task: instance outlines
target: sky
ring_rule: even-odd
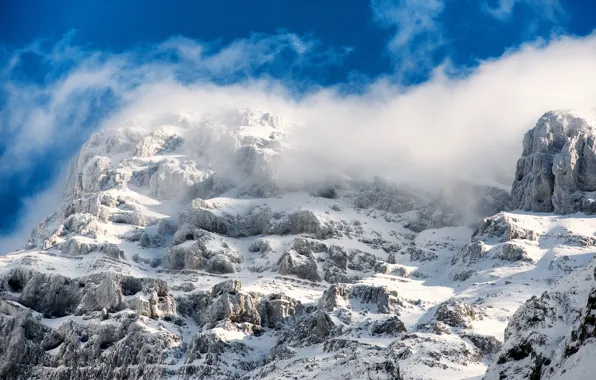
[[[55,210],[70,159],[91,134],[115,120],[149,109],[195,107],[252,106],[270,108],[315,126],[303,132],[301,153],[336,170],[349,166],[364,172],[378,171],[408,178],[424,171],[424,181],[433,182],[436,173],[462,171],[491,184],[506,184],[522,144],[520,137],[545,110],[596,105],[596,37],[596,4],[579,0],[464,0],[282,1],[178,1],[174,3],[155,0],[104,1],[100,2],[74,1],[0,0],[0,243],[12,246],[41,218]],[[306,166],[298,173],[312,175]],[[332,155],[324,147],[336,146]],[[317,127],[325,119],[324,130]]]

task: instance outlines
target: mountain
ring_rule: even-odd
[[[511,195],[501,189],[455,181],[435,189],[421,189],[380,178],[355,178],[340,172],[301,181],[292,137],[300,131],[300,124],[266,112],[242,109],[203,114],[143,115],[94,134],[71,163],[65,193],[57,210],[34,229],[23,250],[0,257],[0,330],[5,339],[0,348],[0,378],[13,379],[488,379],[591,379],[596,301],[593,255],[596,243],[593,198],[596,159],[594,121],[571,111],[546,113],[526,135]]]

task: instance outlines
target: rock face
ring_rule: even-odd
[[[511,210],[509,194],[496,188],[456,182],[430,193],[376,178],[372,181],[336,176],[326,182],[289,186],[279,179],[286,148],[291,150],[292,125],[272,114],[254,110],[235,110],[218,113],[162,115],[96,133],[71,162],[67,188],[59,208],[33,230],[25,250],[0,257],[0,373],[0,379],[126,379],[130,380],[185,379],[437,379],[486,378],[490,379],[587,378],[577,371],[593,355],[595,294],[592,272],[596,262],[589,261],[595,243],[596,219],[582,216],[535,215]],[[527,139],[514,192],[517,207],[538,210],[539,200],[560,212],[586,211],[592,184],[591,128],[565,113],[547,114]]]
[[[554,212],[560,214],[566,214],[580,211],[588,213],[596,213],[596,179],[593,174],[596,170],[596,127],[592,120],[567,112],[549,112],[542,116],[534,128],[526,133],[524,139],[522,157],[518,160],[512,192],[515,207],[524,210],[542,212]]]

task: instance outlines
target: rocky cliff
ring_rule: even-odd
[[[523,143],[523,153],[517,164],[512,191],[515,207],[523,210],[564,214],[582,212],[593,214],[596,210],[596,140],[596,114],[583,117],[574,112],[552,111],[541,117],[534,128],[526,133]]]

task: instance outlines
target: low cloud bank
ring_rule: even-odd
[[[120,54],[79,50],[64,41],[48,50],[35,46],[14,53],[1,70],[5,85],[1,88],[4,107],[0,113],[0,132],[8,138],[0,154],[0,171],[3,175],[27,171],[41,152],[57,152],[65,156],[72,155],[85,137],[98,128],[108,128],[134,116],[176,112],[211,113],[230,108],[259,108],[301,124],[293,135],[292,164],[284,169],[294,181],[307,183],[342,174],[365,177],[379,175],[395,181],[437,188],[449,180],[458,179],[509,188],[524,134],[544,112],[554,109],[590,109],[596,107],[596,36],[577,38],[567,37],[525,45],[491,61],[481,62],[476,68],[458,71],[446,64],[436,68],[430,80],[412,87],[398,86],[388,76],[375,79],[355,94],[346,93],[345,87],[319,88],[295,81],[293,77],[273,79],[266,74],[271,66],[293,62],[288,71],[340,64],[345,51],[322,50],[317,43],[297,36],[284,34],[243,40],[214,52],[196,42],[181,38],[172,39],[162,44]],[[44,64],[52,67],[44,78],[36,83],[18,81],[18,73],[27,54],[33,54]]]

